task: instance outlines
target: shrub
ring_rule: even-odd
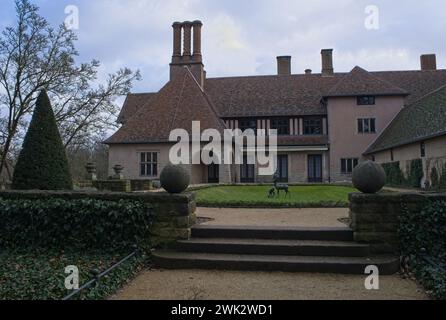
[[[393,186],[403,186],[406,182],[406,180],[402,171],[400,167],[400,163],[398,162],[391,162],[393,163],[389,163],[383,164],[383,167],[386,173],[387,177],[387,184]]]
[[[153,219],[153,212],[144,202],[123,200],[117,201],[107,201],[92,199],[69,200],[52,198],[25,200],[27,199],[7,200],[0,198],[0,247],[9,249],[35,247],[51,249],[72,250],[98,249],[112,252],[127,251],[134,243],[146,248],[149,244],[149,232]]]
[[[43,90],[37,100],[35,110],[28,131],[24,140],[23,147],[14,171],[13,182],[13,189],[20,190],[72,190],[72,181],[65,151],[57,125],[53,110],[46,92]]]
[[[414,188],[420,188],[421,186],[421,181],[424,175],[423,170],[423,164],[422,159],[415,159],[410,162],[410,168],[408,177],[407,182],[408,186]]]
[[[431,187],[436,190],[439,189],[439,177],[437,168],[434,166],[431,171],[431,176],[430,174],[431,182]]]
[[[445,231],[446,221],[446,202],[436,201],[435,202],[427,203],[421,212],[405,210],[400,219],[399,236],[403,255],[410,257],[411,262],[411,266],[416,275],[428,290],[431,290],[434,298],[441,299],[446,299],[446,275],[443,270],[446,266],[446,235]],[[428,263],[422,254],[422,249],[426,250],[427,255],[433,263]]]

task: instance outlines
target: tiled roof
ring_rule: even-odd
[[[426,71],[398,71],[368,72],[358,67],[354,74],[336,73],[331,77],[325,77],[319,74],[306,75],[234,77],[226,78],[210,78],[206,80],[205,91],[213,103],[220,117],[224,118],[239,117],[272,116],[324,115],[328,112],[320,102],[323,97],[335,93],[332,88],[338,86],[339,93],[358,95],[374,93],[362,90],[362,84],[352,84],[356,87],[355,92],[344,84],[357,77],[362,77],[362,80],[376,88],[373,92],[383,94],[409,94],[405,100],[409,104],[438,88],[446,83],[446,70]],[[153,102],[153,94],[130,95],[123,108],[121,118],[127,119],[135,114],[134,110]]]
[[[130,117],[118,131],[104,143],[109,144],[127,144],[165,142],[169,142],[169,136],[172,130],[180,128],[192,133],[192,121],[201,121],[201,130],[210,129],[216,129],[222,132],[226,128],[222,121],[218,116],[212,104],[195,79],[189,69],[184,68],[182,72],[176,76],[173,80],[166,84],[156,96],[153,101],[140,107],[134,116]]]
[[[319,74],[311,75],[297,75],[263,76],[223,78],[206,79],[205,89],[215,104],[221,117],[235,117],[268,116],[274,115],[279,116],[304,115],[323,115],[327,113],[326,109],[321,103],[321,99],[324,93],[328,91],[338,81],[339,75],[332,77],[325,77]]]
[[[367,95],[381,96],[384,95],[408,95],[408,92],[394,85],[389,82],[375,76],[360,67],[356,66],[352,71],[341,78],[338,83],[331,88],[325,96],[330,97],[356,96]]]
[[[383,133],[364,154],[370,154],[413,143],[441,135],[446,135],[446,85],[429,94],[403,109]]]
[[[143,93],[139,94],[131,94],[127,95],[127,96],[122,109],[118,117],[118,123],[123,123],[131,117],[136,113],[138,109],[146,104],[150,104],[154,99],[156,97],[156,93]]]

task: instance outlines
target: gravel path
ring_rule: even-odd
[[[288,226],[311,227],[345,227],[346,225],[338,220],[348,218],[349,214],[349,209],[345,208],[321,209],[227,209],[205,208],[198,208],[197,213],[198,217],[205,218],[210,218],[214,220],[204,223],[208,225],[231,226]]]
[[[416,283],[410,280],[402,279],[399,275],[391,276],[381,276],[380,281],[380,290],[374,291],[366,290],[364,286],[365,276],[355,276],[326,274],[246,272],[226,271],[178,270],[168,271],[154,270],[143,273],[134,281],[110,299],[115,300],[421,300],[428,299],[422,289],[418,287]]]

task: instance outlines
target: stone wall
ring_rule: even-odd
[[[357,193],[349,195],[350,209],[351,227],[354,231],[354,235],[355,241],[370,244],[372,252],[378,254],[391,253],[395,253],[399,252],[399,240],[398,236],[399,218],[404,213],[406,209],[412,212],[421,212],[423,206],[429,201],[439,200],[440,201],[446,201],[446,194],[424,193],[394,193],[364,194]]]
[[[156,219],[151,231],[153,243],[154,246],[161,245],[167,245],[177,240],[182,240],[189,239],[191,235],[191,228],[196,222],[196,205],[195,194],[191,193],[176,195],[172,195],[165,193],[124,193],[102,192],[64,192],[42,191],[6,191],[0,193],[0,198],[7,199],[38,199],[61,198],[66,200],[83,199],[94,199],[108,201],[132,200],[145,202],[148,206],[156,214]]]

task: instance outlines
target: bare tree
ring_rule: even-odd
[[[0,149],[0,173],[4,170],[6,162],[14,150],[18,149],[21,142],[20,136],[26,129],[29,117],[33,110],[36,97],[42,89],[46,89],[52,100],[60,130],[66,147],[85,143],[94,136],[98,136],[114,124],[114,118],[117,112],[117,106],[113,103],[117,96],[126,94],[130,91],[133,81],[140,79],[139,71],[135,72],[125,68],[109,76],[106,84],[97,84],[97,77],[99,62],[96,60],[76,66],[75,59],[78,54],[74,45],[77,38],[74,32],[66,28],[63,24],[56,28],[51,27],[45,19],[39,15],[38,8],[27,0],[15,0],[17,19],[16,25],[5,29],[0,36],[0,141],[3,145]]]

